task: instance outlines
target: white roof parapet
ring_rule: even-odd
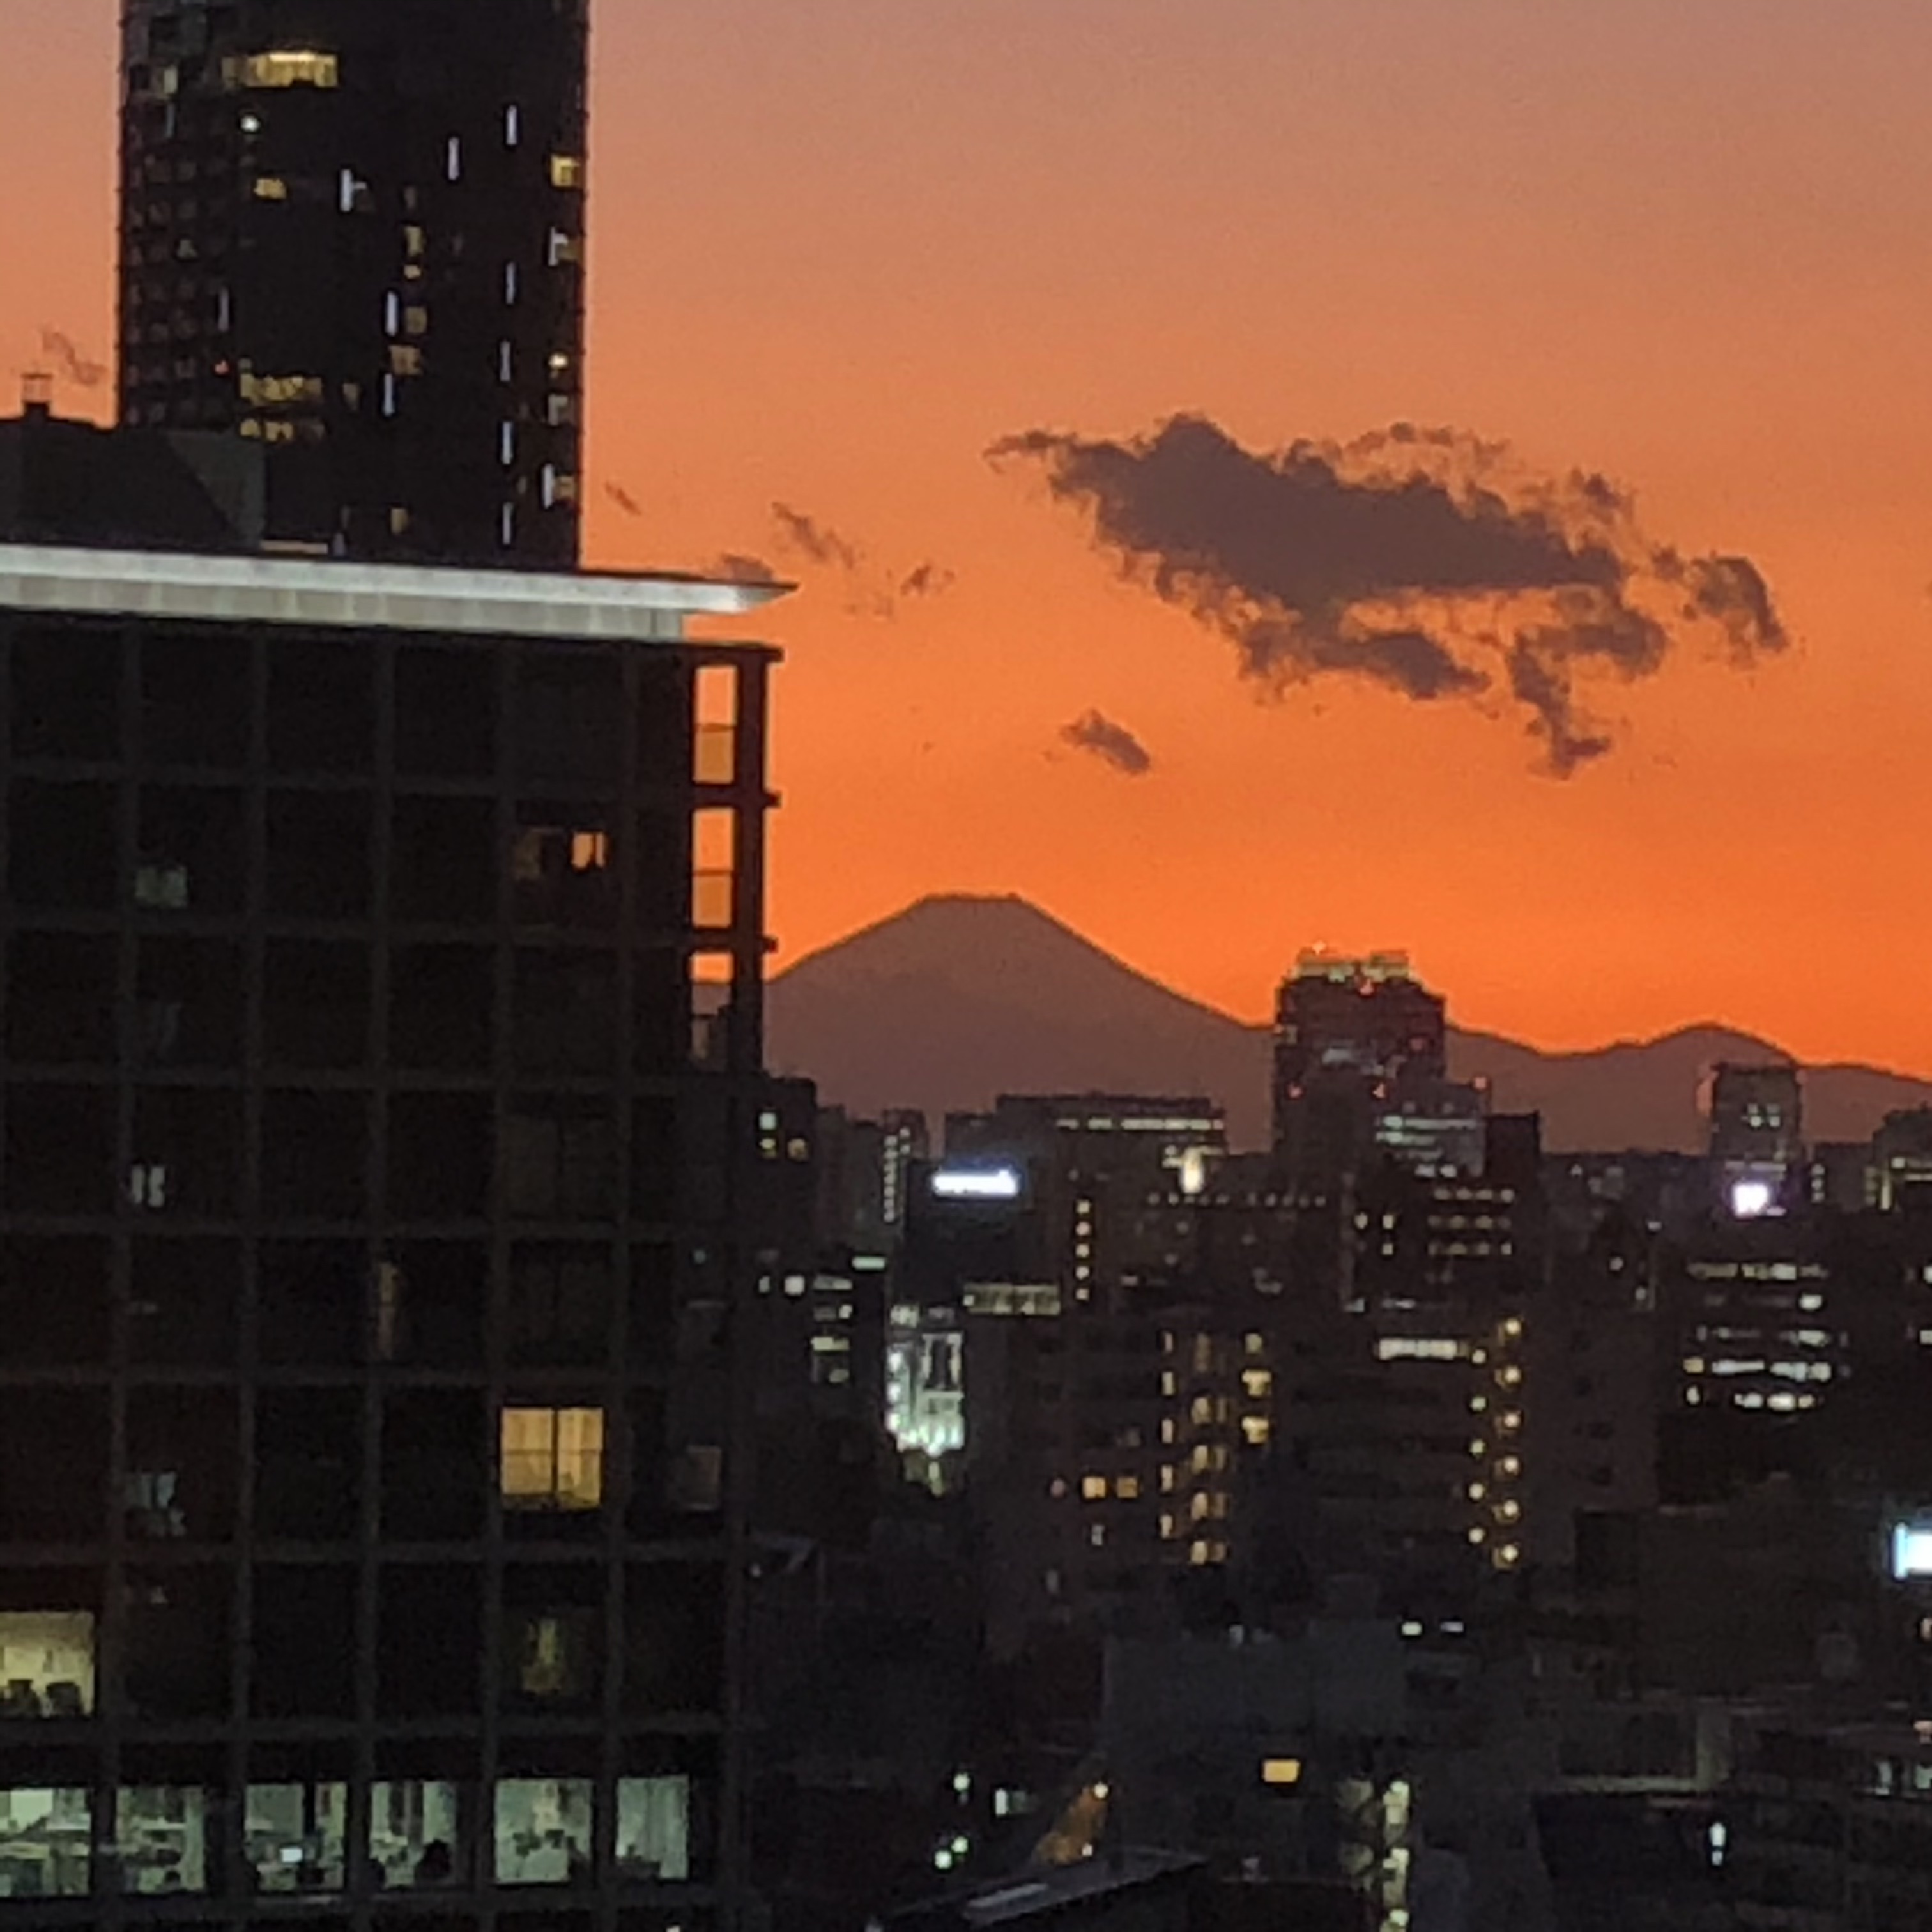
[[[326,628],[381,628],[445,634],[621,642],[680,642],[689,617],[742,615],[784,596],[791,586],[773,584],[735,584],[674,575],[544,572],[362,563],[297,556],[182,554],[0,544],[0,610]]]

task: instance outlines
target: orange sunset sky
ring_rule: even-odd
[[[1463,1023],[1570,1046],[1710,1018],[1766,1031],[1807,1058],[1864,1057],[1932,1071],[1932,10],[1921,0],[598,0],[592,188],[592,560],[701,568],[724,552],[758,555],[804,585],[768,626],[783,644],[773,925],[788,958],[932,891],[1019,892],[1180,988],[1254,1017],[1301,944],[1406,945]],[[1358,683],[1324,682],[1258,698],[1226,640],[1124,580],[1036,475],[987,464],[989,443],[1036,426],[1124,437],[1187,410],[1258,450],[1412,420],[1507,441],[1540,470],[1600,470],[1635,491],[1646,530],[1684,550],[1748,556],[1768,578],[1796,646],[1746,673],[1696,652],[1600,700],[1620,749],[1565,782],[1539,776],[1520,713],[1496,704],[1420,705]],[[18,370],[52,326],[104,358],[110,340],[115,42],[112,0],[0,0],[0,359]],[[1156,760],[1138,778],[1060,743],[1061,728],[1092,706],[1133,730]],[[818,566],[781,546],[772,503],[791,504],[863,552],[856,572]],[[879,590],[930,561],[957,581],[881,614]]]

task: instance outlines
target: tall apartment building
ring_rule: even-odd
[[[260,442],[268,454],[270,537],[359,557],[568,568],[578,556],[583,358],[588,0],[490,0],[485,23],[469,0],[127,0],[123,9],[119,346],[121,418],[132,427],[221,430]]]
[[[689,638],[689,620],[746,614],[772,592],[671,578],[571,576],[0,544],[4,1021],[0,1148],[0,1927],[214,1927],[652,1928],[743,1909],[741,1616],[751,1400],[733,1331],[762,1263],[766,1102],[760,1068],[766,651]]]

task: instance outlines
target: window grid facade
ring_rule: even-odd
[[[606,1928],[730,1918],[740,1894],[738,1618],[742,1389],[722,1322],[752,1268],[739,1209],[759,1101],[766,654],[753,646],[596,645],[0,615],[5,1036],[0,1222],[8,1310],[0,1336],[0,1924],[271,1924],[282,1906],[332,1928],[399,1924]],[[522,1510],[502,1460],[506,1413],[567,1415],[571,1456],[598,1453],[594,1502],[576,1481],[568,1508]],[[693,822],[700,809],[735,820],[728,915],[693,928]],[[530,1120],[574,1128],[550,1192],[512,1169]],[[520,879],[514,857],[532,824],[568,832],[562,869]],[[732,758],[698,732],[698,678],[729,685]],[[591,831],[597,863],[568,862]]]
[[[587,0],[493,0],[487,34],[463,1],[130,0],[123,10],[119,360],[121,420],[135,425],[232,430],[266,449],[272,536],[361,556],[569,566],[580,551],[587,51]]]

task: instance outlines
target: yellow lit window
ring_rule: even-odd
[[[392,508],[389,515],[389,526],[392,535],[400,536],[406,532],[410,526],[410,513],[406,507],[396,506]]]
[[[336,54],[310,50],[286,50],[229,58],[224,62],[224,77],[230,86],[251,88],[276,89],[304,86],[333,89],[340,84],[340,62]]]
[[[580,1512],[597,1509],[602,1502],[604,1438],[604,1413],[598,1408],[506,1408],[501,1417],[501,1496],[507,1508]]]
[[[1083,1498],[1090,1501],[1102,1500],[1107,1496],[1108,1486],[1106,1478],[1103,1475],[1090,1474],[1082,1478],[1082,1492]]]
[[[1141,1484],[1138,1477],[1124,1476],[1118,1479],[1115,1486],[1115,1492],[1118,1497],[1124,1500],[1137,1500],[1141,1494]]]
[[[404,309],[403,319],[405,333],[411,337],[419,338],[427,334],[430,326],[429,313],[426,308],[418,305],[410,305]]]
[[[1160,1489],[1164,1494],[1173,1492],[1177,1486],[1177,1471],[1173,1465],[1162,1465],[1160,1475]]]
[[[1261,1776],[1263,1784],[1276,1787],[1292,1787],[1300,1784],[1303,1771],[1302,1760],[1292,1757],[1272,1757],[1263,1760],[1261,1768]]]
[[[280,176],[263,176],[256,178],[254,184],[254,195],[256,199],[272,202],[286,202],[290,197],[286,181]]]
[[[1267,1400],[1272,1390],[1272,1374],[1266,1370],[1250,1369],[1244,1371],[1242,1377],[1244,1391],[1249,1398],[1257,1400]]]
[[[600,830],[577,831],[572,835],[571,866],[573,872],[581,873],[606,871],[610,863],[610,840],[608,833]]]
[[[404,248],[406,258],[412,261],[420,260],[426,253],[427,239],[425,230],[419,225],[409,224],[404,230]]]
[[[1244,1439],[1250,1446],[1259,1447],[1266,1445],[1270,1438],[1270,1424],[1269,1418],[1263,1416],[1249,1416],[1243,1419],[1242,1427]]]
[[[392,373],[399,376],[413,377],[422,374],[424,364],[422,351],[414,345],[396,344],[389,348],[389,358]]]
[[[573,190],[581,189],[584,182],[585,164],[583,158],[574,154],[553,154],[550,160],[550,172],[553,186],[560,190]]]

